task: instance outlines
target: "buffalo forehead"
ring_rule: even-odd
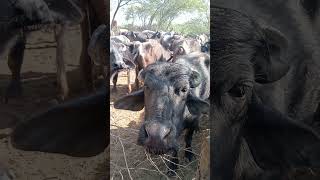
[[[155,64],[149,65],[145,70],[146,75],[145,82],[146,83],[148,83],[147,81],[151,81],[149,83],[150,83],[154,82],[154,85],[159,86],[161,86],[161,84],[172,85],[178,85],[188,83],[189,76],[191,72],[191,70],[187,67],[180,64],[172,63],[157,63]]]

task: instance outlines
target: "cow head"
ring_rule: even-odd
[[[170,50],[171,47],[174,40],[174,39],[173,35],[169,34],[165,34],[160,40],[161,45],[167,50]]]
[[[196,97],[192,93],[192,89],[197,87],[201,83],[201,78],[199,73],[190,69],[186,66],[180,64],[164,62],[159,62],[148,66],[139,75],[139,79],[144,82],[144,87],[140,90],[123,97],[115,102],[114,107],[118,109],[123,109],[135,111],[142,110],[145,106],[145,117],[139,133],[138,144],[143,145],[149,153],[162,154],[177,148],[177,139],[183,128],[185,113],[198,114],[208,110],[208,103]]]
[[[205,52],[209,53],[210,51],[210,42],[206,42],[202,45],[201,46],[201,52]]]
[[[124,63],[123,54],[121,52],[121,51],[125,51],[124,47],[122,45],[115,42],[111,40],[110,41],[110,63],[111,73],[115,72],[122,69],[126,69],[127,67],[128,66]]]
[[[259,102],[254,90],[254,86],[258,83],[262,84],[275,82],[285,76],[289,69],[286,53],[288,45],[287,39],[281,32],[269,27],[262,27],[247,16],[236,11],[223,8],[213,8],[212,23],[215,27],[210,30],[213,34],[212,45],[213,57],[211,63],[211,92],[210,96],[211,104],[211,117],[214,123],[213,138],[213,159],[215,163],[212,167],[214,179],[233,179],[233,174],[236,162],[240,151],[241,139],[244,137],[247,141],[251,151],[257,164],[264,169],[289,167],[314,164],[319,160],[311,147],[316,144],[319,145],[319,137],[309,129],[300,124],[294,123],[277,111],[269,108]]]

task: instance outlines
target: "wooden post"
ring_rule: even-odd
[[[66,70],[65,65],[64,54],[63,50],[65,49],[65,41],[64,43],[65,35],[65,28],[66,28],[64,24],[60,25],[56,25],[54,30],[55,32],[55,38],[57,42],[56,56],[57,74],[57,82],[60,92],[59,91],[61,100],[65,100],[65,98],[67,98],[69,93],[69,89],[66,74]]]

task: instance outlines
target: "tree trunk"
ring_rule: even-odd
[[[111,23],[111,25],[114,21],[115,17],[117,13],[120,8],[120,6],[121,0],[118,4],[113,16]],[[112,26],[111,28],[113,28]]]

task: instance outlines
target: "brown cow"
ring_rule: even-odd
[[[136,48],[132,51],[135,55],[134,59],[136,66],[136,81],[135,79],[136,89],[140,88],[139,87],[139,82],[137,78],[140,71],[146,67],[150,64],[152,64],[159,60],[162,61],[169,61],[172,57],[172,53],[169,51],[164,49],[162,45],[156,40],[151,39],[146,42],[140,43],[135,44]]]

